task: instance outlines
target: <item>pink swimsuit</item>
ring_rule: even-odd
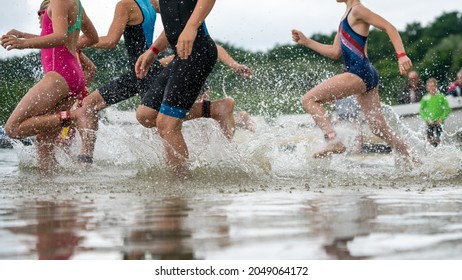
[[[69,94],[72,96],[80,96],[84,91],[86,80],[83,71],[77,59],[68,49],[65,45],[52,48],[41,49],[41,56],[42,66],[45,73],[52,71],[54,71],[61,75],[67,82],[69,89]],[[53,33],[53,29],[52,22],[48,15],[46,11],[43,16],[41,37]]]

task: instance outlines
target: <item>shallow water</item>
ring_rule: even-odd
[[[109,114],[107,122],[101,124],[93,168],[80,171],[72,159],[78,149],[78,141],[71,149],[71,156],[59,150],[60,173],[45,178],[35,170],[34,146],[15,145],[15,149],[0,149],[0,259],[276,259],[462,259],[462,153],[457,143],[448,138],[439,148],[426,147],[422,134],[404,126],[392,116],[388,116],[390,122],[413,148],[424,164],[419,167],[409,167],[393,154],[341,155],[322,160],[314,160],[309,155],[323,145],[321,133],[306,116],[284,116],[267,122],[257,117],[257,133],[239,130],[231,143],[224,139],[218,127],[211,120],[201,120],[185,123],[184,133],[190,149],[193,179],[186,181],[173,179],[165,168],[160,140],[155,131],[143,129],[122,113],[118,119]],[[351,146],[355,134],[349,126],[338,126],[339,135]]]

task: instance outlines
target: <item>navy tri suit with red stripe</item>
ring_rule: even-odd
[[[379,81],[378,75],[376,70],[370,62],[365,52],[366,44],[368,37],[359,34],[353,30],[348,22],[348,16],[352,10],[350,9],[346,16],[341,22],[339,30],[341,42],[340,40],[343,55],[345,71],[357,75],[362,79],[366,86],[366,90],[370,91],[378,85]]]

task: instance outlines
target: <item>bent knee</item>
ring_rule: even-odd
[[[157,112],[153,109],[140,105],[142,106],[139,106],[136,112],[136,118],[138,122],[142,125],[147,128],[151,128],[156,127],[157,116]]]
[[[233,112],[234,110],[235,103],[234,98],[230,97],[228,97],[214,102],[213,102],[211,106],[213,116],[214,115],[225,115]]]
[[[303,107],[308,107],[316,103],[317,103],[316,99],[309,94],[305,94],[301,99],[301,104],[302,102]]]
[[[229,107],[232,112],[234,110],[235,102],[234,98],[230,97],[228,97],[224,99],[225,105],[228,109]]]
[[[4,131],[9,138],[14,139],[19,139],[17,140],[24,138],[20,133],[19,124],[12,124],[11,122],[7,122],[4,127]]]
[[[223,101],[226,105],[234,107],[233,106],[235,105],[235,101],[233,97],[227,97],[223,99]]]
[[[18,134],[15,130],[15,129],[10,126],[5,125],[4,130],[5,134],[10,138],[13,139],[19,139],[19,135]]]

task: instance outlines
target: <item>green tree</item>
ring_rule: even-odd
[[[334,61],[321,56],[307,48],[294,44],[277,46],[266,52],[252,52],[224,43],[218,42],[238,61],[247,65],[254,71],[254,77],[249,80],[243,80],[227,67],[218,62],[210,77],[213,99],[231,95],[235,98],[237,109],[246,110],[253,114],[270,116],[303,112],[300,102],[301,96],[321,81],[342,72],[341,61]],[[454,79],[457,71],[462,68],[462,14],[458,12],[451,12],[442,14],[427,26],[423,26],[419,23],[409,23],[404,31],[400,32],[408,54],[412,59],[415,69],[419,71],[423,79],[433,76],[444,86]],[[39,53],[37,52],[21,57],[17,57],[0,60],[0,124],[4,123],[18,102],[27,91],[42,75]],[[386,33],[373,28],[370,33],[369,58],[379,72],[380,80],[380,94],[383,102],[394,105],[397,94],[406,81],[406,77],[400,76],[393,47]],[[128,67],[128,58],[121,41],[115,50],[85,49],[84,53],[93,60],[98,70],[90,89],[95,89],[127,71],[132,71]],[[332,44],[336,33],[328,34],[314,34],[312,38],[322,43]],[[120,109],[134,109],[140,100],[135,98],[118,105]]]
[[[462,65],[462,35],[451,35],[441,40],[441,42],[434,47],[429,49],[419,65],[419,69],[426,69],[423,74],[423,78],[435,77],[439,81],[441,85],[447,85],[453,78]]]
[[[5,123],[7,119],[19,101],[41,76],[40,56],[36,53],[32,53],[22,57],[16,57],[0,60],[0,124]]]

